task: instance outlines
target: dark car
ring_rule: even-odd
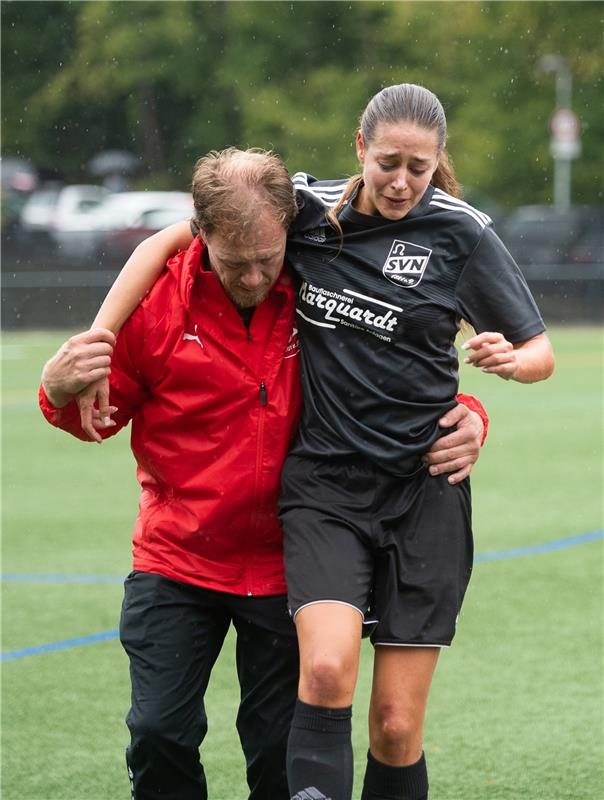
[[[107,232],[102,245],[105,261],[109,263],[122,263],[127,259],[138,244],[153,234],[174,223],[185,220],[192,215],[192,205],[188,202],[180,207],[151,209],[143,212],[126,227],[118,228]]]
[[[564,322],[601,323],[604,308],[604,216],[602,207],[575,206],[563,212],[551,206],[525,206],[517,209],[498,226],[498,232],[520,267],[546,320]]]
[[[565,211],[558,210],[555,206],[534,206],[521,206],[507,216],[498,226],[498,231],[507,247],[520,266],[546,266],[580,264],[602,264],[604,253],[604,209],[590,206],[574,206]]]

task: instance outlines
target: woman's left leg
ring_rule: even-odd
[[[428,786],[427,774],[423,750],[423,727],[429,690],[440,650],[436,647],[422,647],[377,645],[375,649],[374,673],[369,716],[369,732],[370,746],[363,790],[362,800],[381,800],[388,798],[395,800],[423,800],[427,798]]]
[[[471,573],[473,548],[470,518],[470,492],[468,480],[452,486],[441,476],[434,478],[425,473],[418,473],[403,482],[384,479],[384,498],[379,519],[379,544],[374,567],[375,609],[379,622],[371,637],[375,647],[374,678],[370,711],[370,748],[362,800],[426,800],[428,792],[427,770],[422,750],[423,726],[428,694],[441,646],[449,646],[454,636],[456,622]]]
[[[394,766],[407,766],[414,763],[420,758],[423,748],[423,727],[429,690],[440,651],[438,647],[404,647],[377,645],[375,650],[374,674],[369,715],[370,749],[375,758],[384,763]]]

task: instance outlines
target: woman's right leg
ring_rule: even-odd
[[[367,608],[374,571],[373,556],[369,545],[375,508],[375,468],[361,459],[337,458],[321,461],[289,456],[283,471],[280,510],[284,533],[285,561],[289,608],[296,624],[300,654],[300,676],[299,693],[288,744],[288,782],[292,800],[351,800],[353,769],[351,738],[352,701],[357,679],[363,615]]]
[[[358,609],[343,603],[319,602],[303,607],[295,618],[300,652],[300,675],[299,694],[289,738],[287,762],[289,787],[292,800],[314,799],[350,800],[353,780],[353,764],[351,738],[352,701],[358,674],[362,624],[362,616]]]

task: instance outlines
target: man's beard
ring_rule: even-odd
[[[265,286],[253,292],[248,292],[241,290],[227,290],[227,293],[236,306],[242,309],[255,307],[261,303],[268,295],[270,288],[271,287]]]

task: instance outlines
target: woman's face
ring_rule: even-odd
[[[356,143],[357,155],[363,167],[364,184],[361,188],[354,205],[359,212],[374,215],[378,214],[390,220],[402,219],[421,199],[438,164],[438,148],[437,131],[423,128],[410,123],[378,123],[374,138],[368,145],[363,141],[362,133],[358,132]]]

